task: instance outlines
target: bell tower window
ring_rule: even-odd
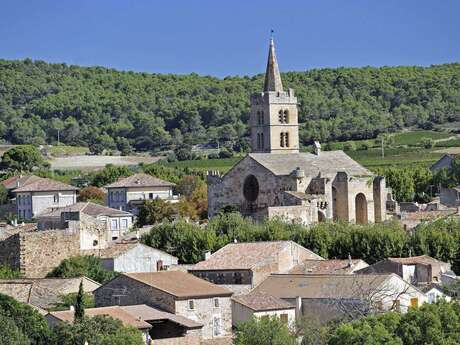
[[[289,111],[287,110],[281,110],[283,109],[279,110],[278,115],[279,123],[285,124],[289,123]]]
[[[284,132],[280,133],[280,147],[289,147],[289,133],[287,132]]]
[[[264,136],[263,132],[261,133],[257,133],[257,148],[259,149],[263,149],[264,147]]]
[[[262,111],[257,111],[257,119],[258,125],[263,125],[264,123],[264,112]]]

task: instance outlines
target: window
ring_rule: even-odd
[[[154,195],[153,193],[149,193],[149,199],[153,199]]]
[[[280,317],[281,322],[285,323],[286,325],[288,322],[288,314],[281,314]]]
[[[282,123],[283,123],[283,110],[279,110],[278,115],[279,113],[278,119],[279,117],[279,122]]]
[[[116,219],[112,219],[111,222],[111,230],[118,230],[118,220]]]
[[[96,239],[95,241],[94,239],[93,244],[94,247],[98,245],[98,241]]]
[[[289,147],[289,133],[285,132],[281,132],[283,133],[280,133],[280,147]]]
[[[214,336],[219,336],[221,333],[221,320],[220,316],[214,316],[213,321],[213,332]]]
[[[411,307],[415,308],[418,307],[418,298],[412,298],[411,297],[410,302]]]
[[[280,147],[284,147],[284,133],[280,133]]]
[[[243,194],[246,200],[250,202],[254,202],[257,198],[259,193],[259,184],[257,179],[254,175],[250,175],[248,176],[247,176],[244,182],[243,190]]]
[[[54,194],[54,203],[59,203],[59,194]]]
[[[235,272],[233,275],[235,285],[236,284],[242,284],[242,274],[240,272]]]
[[[112,239],[112,241],[114,241],[118,239],[118,237],[117,236],[113,236]]]
[[[162,271],[163,269],[163,262],[162,260],[158,260],[156,264],[157,268],[157,271]]]
[[[127,229],[128,227],[128,220],[126,219],[121,219],[121,226],[120,224],[121,229]]]
[[[283,109],[279,110],[278,115],[279,123],[283,123],[284,124],[289,122],[289,114],[288,110],[281,110]]]
[[[257,148],[259,149],[263,149],[264,145],[264,137],[263,133],[258,133],[257,136]]]
[[[216,298],[214,300],[214,306],[215,308],[219,308],[220,304],[219,306],[219,300],[220,299]]]
[[[17,201],[18,205],[21,205],[21,201],[22,199],[20,194],[17,198]]]
[[[195,308],[194,304],[194,300],[189,300],[188,303],[188,307],[190,310],[194,310]]]

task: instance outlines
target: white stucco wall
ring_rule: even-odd
[[[296,312],[295,308],[289,309],[278,310],[266,311],[261,311],[257,312],[237,302],[232,300],[232,324],[235,328],[239,323],[247,321],[253,317],[259,317],[267,316],[271,317],[275,316],[279,318],[282,314],[286,314],[288,317],[288,326],[294,329],[296,320],[295,319]]]
[[[19,219],[31,219],[48,208],[53,207],[62,207],[71,205],[76,203],[76,191],[45,191],[39,192],[16,193],[17,215]]]

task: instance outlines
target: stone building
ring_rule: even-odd
[[[448,170],[452,169],[453,163],[455,159],[456,159],[458,155],[454,154],[445,154],[436,162],[430,167],[430,170],[434,173],[435,173],[442,169],[446,169]]]
[[[293,89],[284,90],[276,58],[273,40],[271,39],[263,92],[252,95],[250,121],[252,152],[239,162],[223,176],[213,172],[208,173],[208,212],[210,217],[216,215],[220,209],[229,206],[238,208],[242,214],[260,219],[278,216],[308,224],[330,219],[342,220],[359,223],[378,222],[385,220],[387,191],[384,178],[372,173],[341,151],[322,152],[320,144],[315,142],[314,153],[300,153],[297,102]]]
[[[231,336],[232,319],[231,314],[231,300],[232,292],[222,287],[218,286],[187,273],[178,271],[165,271],[150,273],[124,273],[99,288],[94,292],[96,305],[101,306],[119,305],[124,306],[130,305],[143,304],[196,321],[203,325],[201,337],[205,339],[211,339],[227,337]]]
[[[26,179],[22,178],[15,181],[17,187],[12,191],[16,197],[16,202],[17,216],[19,219],[30,220],[48,208],[53,207],[61,207],[70,205],[76,202],[76,196],[78,188],[70,185],[49,179],[35,176],[32,176]]]
[[[320,256],[292,241],[273,241],[269,242],[261,242],[231,243],[222,248],[211,255],[207,255],[206,259],[189,268],[189,272],[196,276],[207,280],[215,284],[222,285],[237,294],[241,294],[247,292],[259,284],[272,273],[286,273],[290,270],[306,260],[312,259],[317,260],[323,260]]]
[[[119,180],[106,186],[108,193],[107,199],[109,207],[125,211],[129,211],[136,215],[138,214],[139,207],[147,200],[152,200],[158,198],[172,202],[177,202],[178,198],[173,193],[173,188],[175,184],[168,182],[147,174],[139,173]]]

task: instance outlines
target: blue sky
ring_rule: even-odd
[[[90,66],[99,65],[125,70],[165,73],[195,73],[223,77],[229,75],[251,75],[264,72],[270,29],[274,28],[278,59],[282,71],[305,70],[314,68],[343,66],[426,65],[460,61],[460,0],[308,0],[300,1],[240,0],[165,0],[161,1],[81,0],[0,0],[0,59],[22,59],[28,57],[47,61]]]

